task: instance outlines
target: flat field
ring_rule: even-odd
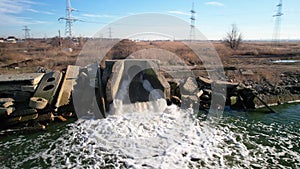
[[[202,42],[196,43],[196,47],[204,51],[207,46],[216,51],[215,53],[220,59],[222,63],[219,67],[223,67],[227,76],[227,80],[240,82],[251,81],[264,83],[266,81],[275,85],[282,83],[284,75],[293,76],[300,76],[300,42],[282,42],[276,45],[270,42],[243,42],[238,50],[233,50],[226,46],[221,41],[213,41],[215,42],[205,43],[205,48]],[[29,72],[36,72],[41,67],[51,70],[63,70],[67,65],[76,64],[77,57],[85,57],[89,55],[94,55],[100,50],[104,50],[96,47],[92,49],[83,48],[85,44],[88,44],[86,39],[81,41],[75,45],[65,40],[62,47],[57,45],[57,40],[53,39],[46,39],[42,40],[31,40],[14,44],[0,43],[0,74],[11,74]],[[167,41],[143,42],[135,42],[127,40],[123,40],[110,49],[103,49],[108,51],[105,55],[104,59],[110,59],[139,58],[156,58],[165,59],[170,64],[177,64],[171,57],[174,53],[185,65],[189,66],[195,71],[197,75],[201,75],[206,76],[206,68],[204,64],[186,44],[178,41],[173,42]],[[170,56],[166,56],[166,51],[161,54],[165,56],[158,56],[160,51],[151,52],[155,49],[159,49],[169,51]],[[148,53],[146,49],[152,49]],[[72,47],[72,51],[68,50]],[[83,53],[81,49],[85,49]],[[101,43],[107,43],[105,41]]]

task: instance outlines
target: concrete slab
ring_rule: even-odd
[[[37,85],[22,85],[25,83],[21,84],[17,84],[5,83],[4,84],[0,84],[0,92],[5,91],[20,91],[31,92],[33,93],[37,87],[39,85],[35,84]]]
[[[44,74],[45,73],[23,73],[25,74],[21,74],[5,75],[0,75],[0,83],[18,83],[22,82],[28,84],[34,85],[39,83],[42,78]]]
[[[105,83],[106,95],[106,100],[108,105],[117,97],[121,97],[126,102],[132,101],[133,102],[145,101],[149,101],[149,94],[154,90],[159,90],[163,92],[163,98],[170,99],[170,92],[171,88],[164,76],[159,73],[159,67],[155,61],[156,60],[139,59],[135,60],[133,59],[128,60],[107,61],[106,64],[107,64],[103,72],[103,82],[108,77],[107,83]],[[123,93],[126,91],[121,91],[121,85],[124,89],[124,85],[128,87],[128,93]],[[159,91],[155,91],[156,93]]]
[[[60,82],[62,78],[62,74],[60,72],[56,71],[52,72],[50,72],[44,75],[40,83],[33,96],[34,97],[41,97],[47,100],[49,105],[53,105],[54,100],[57,93],[57,92]]]
[[[56,108],[69,104],[72,91],[74,89],[74,85],[76,84],[77,77],[78,79],[79,71],[80,67],[79,66],[75,66],[69,65],[67,68],[67,69],[62,85],[58,95],[57,100],[55,106]]]
[[[197,82],[196,82],[195,78],[192,77],[188,77],[184,83],[182,84],[181,89],[182,89],[181,91],[183,95],[188,95],[192,94],[197,93],[199,89],[198,88]]]
[[[22,85],[21,87],[21,91],[29,92],[33,92],[31,93],[35,92],[36,89],[38,85]]]
[[[112,69],[111,80],[109,80],[106,88],[107,92],[106,90],[107,98],[108,102],[114,101],[113,100],[116,96],[120,86],[120,84],[124,70],[124,61],[119,61],[115,63]]]
[[[37,113],[35,114],[28,115],[24,116],[21,116],[20,122],[25,122],[36,119],[38,118],[38,114]]]
[[[99,67],[99,63],[92,63],[94,64],[90,64],[87,66],[88,74],[90,81],[90,86],[96,88],[100,87],[98,85],[99,82],[98,81],[97,72]]]

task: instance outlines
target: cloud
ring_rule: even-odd
[[[87,14],[83,14],[81,15],[85,17],[98,18],[113,18],[116,16],[111,15],[107,15],[103,14],[105,15],[94,14],[90,14],[86,13]]]
[[[187,12],[177,11],[168,11],[168,13],[173,14],[183,15],[188,16],[191,14]]]
[[[23,12],[30,12],[43,14],[47,14],[49,15],[54,13],[44,11],[40,11],[33,9],[32,8],[33,5],[45,5],[42,3],[37,2],[30,0],[1,0],[0,3],[0,24],[3,25],[23,25],[44,23],[44,21],[40,21],[32,19],[33,18],[27,19],[29,18],[19,17],[21,16]]]
[[[204,3],[207,5],[217,6],[222,7],[220,6],[225,6],[223,3],[214,1],[212,1]]]
[[[53,12],[45,11],[40,11],[33,9],[29,8],[25,10],[30,12],[44,14],[51,15],[55,14]]]

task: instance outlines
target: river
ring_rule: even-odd
[[[208,117],[204,114],[197,115],[189,110],[180,110],[175,106],[169,106],[162,112],[149,112],[123,113],[99,120],[81,119],[67,123],[57,123],[50,125],[46,131],[30,134],[14,134],[0,137],[0,168],[47,168],[51,167],[60,168],[183,168],[300,168],[300,104],[285,104],[273,108],[279,113],[267,113],[265,109],[242,112],[233,111],[225,112],[220,118]]]

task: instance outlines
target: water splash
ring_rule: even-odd
[[[169,106],[162,112],[127,112],[116,115],[112,115],[105,119],[81,119],[65,127],[58,128],[53,131],[31,137],[21,136],[1,142],[0,159],[7,159],[0,162],[1,168],[10,167],[14,168],[43,167],[72,168],[173,168],[260,168],[264,167],[271,168],[283,168],[287,167],[300,168],[299,133],[299,122],[296,121],[292,124],[282,124],[277,121],[268,124],[246,118],[242,113],[238,116],[224,116],[217,121],[198,118],[189,110],[181,110],[175,106]]]

